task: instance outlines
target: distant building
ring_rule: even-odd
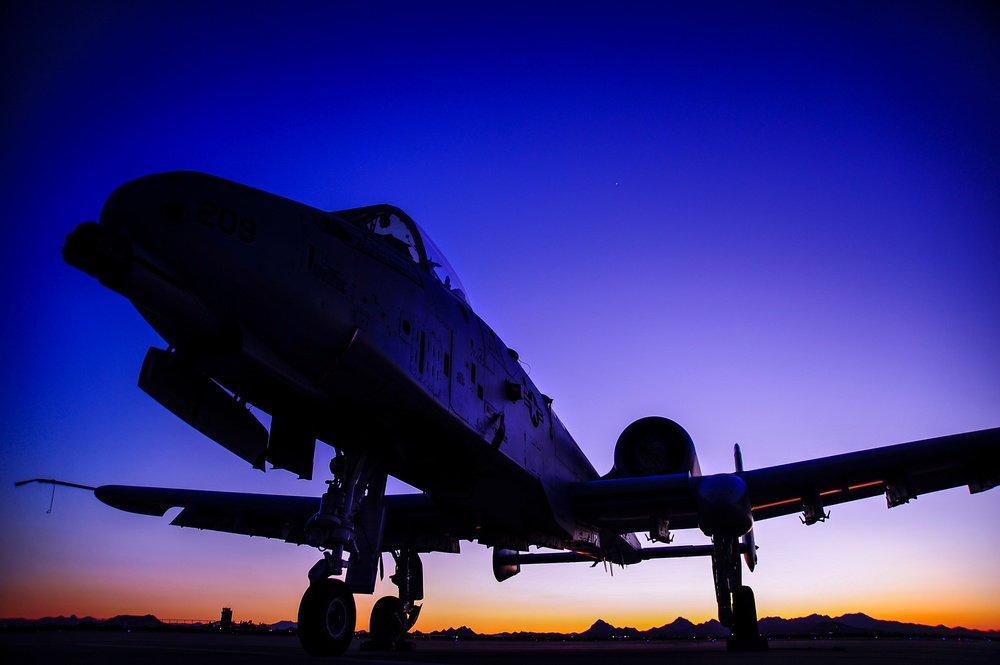
[[[232,619],[233,616],[232,609],[228,607],[224,607],[221,612],[220,629],[223,632],[231,632],[233,628]]]

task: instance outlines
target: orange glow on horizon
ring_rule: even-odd
[[[162,620],[192,619],[218,620],[223,604],[216,593],[206,593],[204,597],[172,595],[165,587],[147,588],[148,593],[121,594],[96,593],[90,584],[84,583],[70,588],[55,581],[40,584],[35,580],[31,586],[32,596],[13,595],[0,599],[0,617],[36,619],[53,616],[89,616],[100,619],[121,615],[153,615]],[[658,615],[642,612],[613,611],[603,615],[591,615],[590,610],[575,611],[569,605],[556,615],[550,608],[498,607],[471,602],[467,605],[435,605],[432,598],[425,606],[417,630],[428,632],[465,626],[481,634],[512,632],[539,632],[578,633],[586,630],[599,618],[617,627],[630,627],[645,630],[674,622],[678,614],[666,611]],[[861,612],[876,619],[934,626],[940,625],[988,631],[1000,628],[1000,609],[983,601],[977,605],[960,598],[937,598],[933,607],[899,600],[881,600],[877,598],[812,606],[759,607],[759,617],[778,616],[788,619],[818,614],[834,617]],[[226,605],[233,607],[235,620],[268,623],[296,619],[298,595],[294,594],[272,598],[254,597],[251,591],[229,594]],[[356,597],[359,630],[368,628],[368,617],[376,596],[360,596]],[[696,625],[717,618],[703,612],[683,612],[678,613]]]
[[[580,633],[588,629],[596,620],[601,619],[618,628],[631,627],[641,631],[659,627],[672,623],[678,616],[665,613],[659,616],[640,614],[620,614],[601,616],[570,616],[534,615],[530,613],[518,612],[489,615],[482,615],[454,609],[439,613],[425,624],[423,616],[415,629],[426,632],[465,626],[481,634],[528,632]],[[837,617],[849,614],[863,613],[875,619],[933,626],[943,625],[950,628],[962,628],[985,631],[1000,630],[1000,612],[995,608],[980,609],[964,607],[922,611],[876,607],[827,608],[813,607],[759,614],[761,619],[770,616],[792,619],[816,614]],[[714,615],[703,615],[683,612],[679,615],[696,625],[718,618]],[[359,605],[358,628],[367,628],[367,616],[362,616]]]
[[[465,626],[480,634],[491,634],[525,632],[581,633],[600,618],[618,628],[631,627],[642,631],[672,623],[678,616],[649,617],[644,615],[596,616],[590,618],[541,616],[512,612],[487,616],[454,609],[438,613],[434,622],[421,619],[415,629],[424,633]],[[222,608],[196,609],[175,603],[151,603],[149,607],[132,604],[115,605],[104,602],[81,602],[71,607],[64,606],[48,608],[42,603],[29,603],[23,612],[1,612],[1,617],[36,619],[59,616],[91,617],[105,619],[120,615],[152,615],[161,620],[218,620]],[[876,619],[933,626],[959,627],[981,631],[1000,630],[1000,617],[994,608],[980,614],[971,609],[930,613],[901,610],[896,613],[880,610],[848,608],[830,609],[812,608],[766,614],[791,619],[817,614],[835,617],[847,614],[862,613]],[[275,613],[271,607],[233,607],[235,620],[270,624],[282,621],[295,621],[295,611]],[[371,603],[359,604],[357,629],[367,630]],[[684,618],[697,625],[717,617],[682,614]]]
[[[107,561],[88,559],[88,575],[54,563],[43,570],[31,568],[27,562],[0,583],[0,617],[37,619],[49,616],[91,616],[102,620],[119,615],[153,615],[162,620],[219,618],[222,607],[232,607],[235,620],[271,623],[296,620],[299,601],[307,582],[303,573],[314,560],[313,552],[304,548],[287,549],[282,542],[258,541],[253,548],[231,549],[220,563],[216,542],[229,536],[204,534],[193,541],[181,533],[159,558],[137,560],[108,549]],[[417,630],[428,632],[464,626],[482,634],[525,631],[570,633],[586,631],[599,618],[615,626],[644,630],[672,623],[679,615],[698,625],[716,617],[710,578],[710,562],[704,559],[677,560],[672,566],[617,568],[615,578],[582,564],[530,569],[499,586],[489,572],[490,550],[473,544],[460,556],[441,554],[428,556],[425,565],[426,597]],[[859,562],[843,558],[811,571],[806,585],[785,569],[801,557],[798,553],[779,550],[747,582],[756,589],[758,616],[804,617],[815,613],[833,617],[860,612],[877,619],[983,630],[1000,630],[1000,608],[995,601],[996,580],[989,557],[957,570],[941,568],[933,580],[908,567],[914,557],[904,556],[890,566],[859,567],[864,560],[884,562],[902,552],[894,547],[877,548],[871,542]],[[371,607],[377,598],[397,593],[389,579],[378,582],[374,595],[356,595],[358,629],[367,630]],[[834,571],[851,566],[850,581]],[[959,551],[981,552],[984,548],[962,546]],[[841,542],[834,531],[828,532],[833,546]]]

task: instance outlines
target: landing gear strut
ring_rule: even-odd
[[[733,632],[733,637],[727,639],[727,648],[731,651],[756,651],[769,649],[767,640],[759,635],[755,602],[752,588],[742,585],[742,570],[740,562],[739,540],[728,538],[714,538],[712,560],[719,614],[719,621]]]
[[[301,599],[298,616],[299,638],[304,649],[313,656],[334,656],[342,654],[348,647],[354,636],[356,624],[355,592],[372,593],[375,582],[375,568],[372,564],[380,554],[382,532],[384,524],[384,495],[386,475],[367,463],[364,452],[349,455],[339,449],[330,466],[333,477],[320,501],[320,509],[305,525],[308,543],[324,551],[324,556],[309,572],[310,585]],[[364,538],[355,538],[356,524],[363,524]],[[330,578],[347,570],[346,581]]]

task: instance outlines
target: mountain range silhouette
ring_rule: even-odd
[[[836,617],[815,614],[797,618],[765,617],[758,622],[761,635],[772,637],[801,637],[808,636],[841,637],[877,636],[994,639],[1000,638],[1000,630],[985,631],[960,627],[933,626],[876,619],[862,613],[852,613]],[[465,626],[430,632],[413,631],[416,638],[480,639],[543,640],[604,640],[625,639],[648,640],[705,638],[712,639],[728,637],[731,632],[714,619],[696,625],[681,616],[670,623],[645,630],[629,627],[617,627],[599,618],[585,631],[568,633],[525,631],[481,634]],[[79,618],[73,615],[69,617],[50,617],[39,619],[0,619],[0,629],[7,630],[57,628],[66,629],[132,629],[149,630],[173,628],[210,628],[214,623],[209,621],[183,624],[174,621],[162,621],[152,615],[120,615],[109,619]],[[293,621],[280,621],[265,627],[277,632],[294,631],[297,627]]]
[[[761,635],[772,637],[837,636],[961,637],[965,638],[994,639],[1000,636],[1000,630],[985,631],[960,627],[931,626],[875,619],[861,612],[836,617],[814,614],[804,617],[790,619],[767,617],[758,621]],[[587,629],[578,633],[533,632],[529,631],[480,635],[466,626],[427,633],[414,633],[418,636],[466,639],[482,638],[519,639],[570,639],[593,640],[629,639],[646,640],[709,638],[724,638],[730,636],[730,631],[714,619],[696,625],[681,616],[670,623],[645,630],[629,627],[617,627],[599,618]]]

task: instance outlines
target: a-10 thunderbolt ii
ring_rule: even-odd
[[[499,582],[519,572],[521,564],[587,561],[633,564],[649,559],[710,555],[721,623],[732,630],[731,648],[760,648],[753,592],[742,583],[741,555],[750,571],[756,563],[753,521],[798,513],[807,525],[824,520],[829,505],[883,494],[890,508],[922,494],[964,485],[974,494],[1000,484],[1000,428],[745,471],[736,448],[736,472],[702,476],[692,439],[681,426],[666,418],[646,417],[626,426],[616,444],[613,469],[603,476],[595,470],[553,411],[552,402],[525,373],[516,355],[473,310],[456,276],[428,236],[399,208],[383,205],[327,212],[217,177],[193,172],[173,172],[138,178],[112,192],[97,222],[82,223],[66,237],[64,260],[129,299],[168,346],[147,351],[138,385],[158,402],[207,436],[261,470],[268,464],[311,479],[316,440],[332,447],[328,488],[320,498],[120,486],[96,487],[97,498],[122,510],[154,516],[182,506],[172,524],[286,540],[321,550],[297,613],[300,641],[310,655],[340,655],[356,631],[355,593],[373,593],[382,552],[393,554],[398,595],[376,601],[370,619],[371,645],[396,645],[416,622],[423,591],[420,552],[457,552],[462,539],[493,547],[493,570]],[[670,531],[699,528],[711,544],[670,547]],[[389,475],[420,489],[421,494],[384,495]],[[645,533],[661,545],[642,548],[635,533]],[[248,405],[271,415],[267,429]],[[557,551],[527,552],[533,546]]]

